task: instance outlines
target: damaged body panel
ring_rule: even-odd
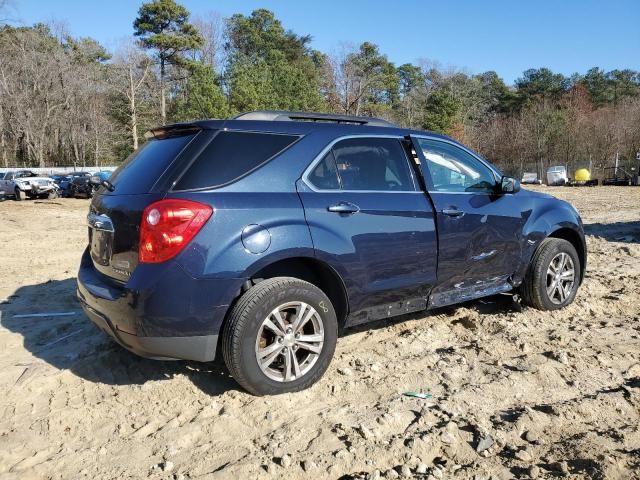
[[[89,318],[123,346],[146,357],[210,361],[221,344],[229,366],[255,392],[295,391],[284,384],[304,385],[305,371],[317,372],[316,365],[328,366],[326,355],[332,355],[339,328],[454,304],[531,285],[548,297],[522,298],[530,305],[549,310],[570,304],[585,273],[586,251],[581,219],[573,206],[547,195],[521,190],[517,180],[505,176],[485,159],[446,136],[401,128],[379,119],[296,112],[254,112],[227,120],[206,120],[154,129],[145,143],[95,193],[87,216],[88,244],[78,274],[78,297]],[[531,264],[544,261],[536,278],[531,276]],[[245,323],[245,312],[257,323]]]

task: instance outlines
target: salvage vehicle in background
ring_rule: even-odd
[[[91,196],[93,196],[98,189],[107,182],[113,173],[112,171],[100,171],[95,173],[90,177],[91,189]]]
[[[401,128],[380,119],[300,112],[253,112],[228,120],[207,120],[161,127],[150,132],[148,142],[130,157],[94,195],[88,214],[88,243],[78,273],[78,298],[89,319],[124,347],[145,357],[212,361],[220,349],[231,374],[246,390],[259,395],[297,391],[309,387],[324,374],[335,351],[339,327],[348,327],[398,315],[452,305],[503,292],[518,291],[525,304],[541,310],[556,310],[571,304],[584,277],[587,253],[581,217],[572,205],[548,195],[520,189],[519,181],[502,175],[496,167],[456,141],[440,134]]]
[[[90,198],[92,195],[92,191],[93,187],[91,181],[92,173],[88,172],[73,172],[71,175],[71,179],[69,183],[68,190],[68,196],[73,197],[84,196],[82,197]]]
[[[542,182],[538,177],[537,173],[527,172],[528,173],[523,173],[523,175],[521,181],[522,184],[529,184],[540,185],[543,183]]]
[[[11,196],[19,201],[29,198],[57,198],[59,194],[59,190],[53,179],[39,175],[29,170],[18,170],[16,171],[8,171],[0,178],[0,189],[4,192],[6,196]]]
[[[60,196],[65,197],[69,196],[68,191],[69,185],[71,181],[71,176],[65,173],[55,173],[50,176],[58,187],[59,193],[60,191]]]
[[[565,166],[553,166],[548,168],[547,173],[547,185],[552,186],[564,186],[568,181],[568,177],[567,170]]]

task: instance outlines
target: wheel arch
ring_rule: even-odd
[[[586,267],[586,247],[583,236],[580,233],[573,229],[568,227],[561,227],[554,230],[547,235],[547,238],[554,238],[566,240],[573,245],[578,255],[580,262],[580,285],[584,278]]]
[[[279,259],[261,267],[250,275],[250,283],[254,284],[266,279],[283,276],[297,278],[311,283],[322,290],[332,302],[335,310],[339,325],[343,327],[349,312],[349,307],[347,291],[343,279],[329,264],[315,258],[298,256]]]

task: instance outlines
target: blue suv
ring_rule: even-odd
[[[544,310],[560,309],[572,302],[584,277],[587,255],[581,218],[570,204],[541,193],[520,190],[518,181],[504,176],[486,160],[446,136],[398,127],[380,119],[309,113],[264,111],[247,113],[230,120],[209,120],[161,127],[149,132],[146,144],[134,154],[99,188],[91,203],[88,219],[89,245],[83,255],[78,276],[78,297],[89,318],[124,347],[145,357],[212,361],[220,349],[231,374],[247,390],[257,395],[297,391],[314,384],[325,372],[335,351],[339,328],[462,302],[507,291],[517,290],[525,304]]]

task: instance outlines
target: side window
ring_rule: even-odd
[[[427,167],[436,191],[449,192],[494,192],[496,181],[491,171],[485,165],[472,155],[464,150],[454,145],[439,141],[418,138],[418,142],[426,159]]]
[[[219,187],[235,181],[263,165],[297,140],[298,136],[292,135],[230,131],[219,132],[180,179],[174,189],[183,190],[210,187]]]
[[[398,139],[370,137],[372,138],[357,138],[342,140],[333,146],[335,161],[343,190],[398,191],[415,191],[414,185],[411,177],[409,163],[403,148]]]
[[[5,177],[5,181],[6,180],[10,181],[13,180],[13,173],[7,173]]]
[[[308,177],[308,179],[316,188],[326,190],[335,190],[340,188],[339,183],[338,174],[333,153],[332,151],[329,151],[317,165]]]

